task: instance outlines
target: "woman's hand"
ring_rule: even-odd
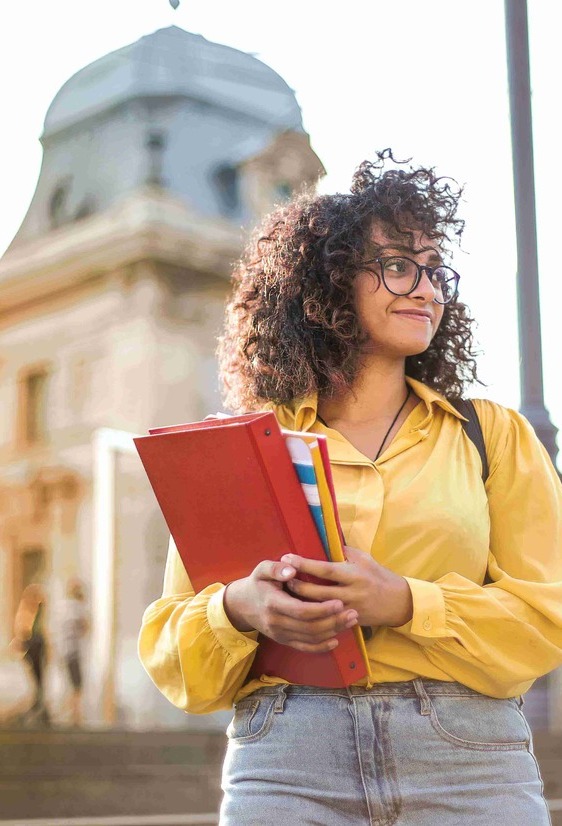
[[[276,641],[305,652],[325,652],[334,649],[338,644],[336,634],[357,624],[357,611],[344,606],[343,602],[331,593],[313,602],[306,602],[292,596],[284,590],[283,585],[294,580],[296,568],[284,562],[262,561],[249,577],[234,581],[227,586],[224,596],[224,608],[232,624],[241,632],[255,630]]]
[[[378,563],[368,554],[357,549],[346,546],[345,551],[347,563],[335,563],[312,560],[293,554],[284,555],[280,560],[300,572],[312,575],[334,583],[333,585],[318,585],[291,578],[286,586],[293,592],[304,599],[322,601],[330,599],[339,599],[347,609],[353,609],[357,612],[359,624],[363,626],[400,626],[409,621],[413,614],[413,605],[411,592],[406,580]]]

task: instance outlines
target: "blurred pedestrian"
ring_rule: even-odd
[[[82,702],[83,678],[83,641],[89,629],[89,624],[84,586],[78,578],[73,578],[68,581],[66,589],[66,598],[61,601],[58,613],[59,635],[58,643],[60,652],[63,659],[67,676],[71,686],[71,691],[69,704],[71,721],[73,726],[81,726],[83,721]]]
[[[10,646],[13,651],[22,655],[28,667],[33,682],[34,696],[32,704],[21,716],[20,721],[25,724],[36,724],[50,726],[50,715],[45,702],[44,680],[48,654],[48,648],[45,629],[45,621],[46,599],[43,586],[38,583],[33,583],[24,588],[14,621],[14,638]]]

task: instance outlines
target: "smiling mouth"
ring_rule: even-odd
[[[396,311],[395,314],[407,318],[420,322],[425,323],[431,323],[431,319],[428,315],[414,312]]]

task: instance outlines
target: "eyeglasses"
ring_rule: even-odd
[[[365,265],[376,262],[379,266],[382,282],[388,291],[395,295],[408,295],[416,289],[425,273],[426,273],[435,293],[434,301],[439,304],[446,304],[450,302],[457,296],[460,275],[450,267],[440,265],[436,267],[421,265],[409,258],[393,256],[392,257],[376,258],[361,263]]]

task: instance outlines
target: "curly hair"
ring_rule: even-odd
[[[381,223],[388,234],[407,238],[413,247],[414,230],[433,240],[446,252],[453,241],[460,243],[464,222],[455,216],[463,189],[452,179],[437,176],[433,168],[413,168],[408,161],[396,161],[389,149],[377,153],[377,161],[363,161],[354,174],[349,194],[318,195],[307,189],[266,217],[254,233],[232,275],[233,289],[226,307],[223,333],[219,338],[217,351],[223,399],[227,407],[235,412],[256,410],[266,402],[284,404],[314,392],[329,399],[351,388],[361,369],[361,349],[365,339],[354,307],[353,282],[363,263],[375,250],[370,236],[374,222]],[[477,379],[471,320],[467,307],[456,299],[445,305],[442,321],[427,351],[406,358],[406,375],[424,382],[449,398],[461,397],[467,383]],[[389,159],[396,167],[386,168]]]

